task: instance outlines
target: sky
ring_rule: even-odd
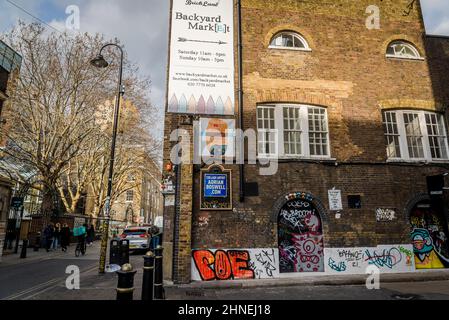
[[[80,10],[80,27],[82,32],[103,33],[108,38],[118,38],[123,43],[131,61],[137,63],[143,75],[150,76],[152,83],[150,96],[154,105],[163,113],[165,101],[165,93],[169,14],[169,0],[0,0],[0,32],[7,31],[19,19],[29,22],[34,21],[34,19],[7,1],[11,1],[41,20],[58,29],[63,31],[67,17],[66,8],[71,5],[77,5]],[[430,34],[449,35],[449,0],[421,0],[427,33]]]

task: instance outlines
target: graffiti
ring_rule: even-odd
[[[399,246],[399,249],[401,253],[405,254],[406,258],[406,264],[407,266],[411,266],[412,264],[412,260],[414,255],[412,250],[407,249],[402,246]]]
[[[414,229],[412,233],[412,242],[414,250],[415,256],[415,262],[417,269],[430,269],[445,268],[437,253],[434,246],[433,240],[428,230],[424,229]]]
[[[329,258],[328,264],[331,269],[336,271],[338,272],[342,272],[346,271],[346,266],[345,262],[341,262],[338,264],[331,258]]]
[[[278,276],[278,265],[279,257],[277,249],[250,249],[246,250],[194,250],[192,253],[192,279],[196,281],[230,280],[251,279],[273,278]]]
[[[277,269],[278,269],[276,265],[278,263],[277,262],[274,249],[270,249],[272,250],[262,250],[261,253],[255,254],[256,259],[263,268],[263,270],[258,268],[257,264],[253,262],[254,271],[256,275],[256,278],[260,279],[263,275],[265,273],[268,277],[272,278],[274,274]]]
[[[394,209],[379,208],[377,209],[376,210],[376,220],[379,222],[389,222],[395,220],[396,216],[396,213]]]
[[[209,223],[209,217],[205,216],[200,216],[198,219],[198,226],[201,227],[207,227]]]
[[[449,253],[448,240],[444,218],[442,218],[441,211],[436,210],[434,207],[423,202],[423,203],[417,205],[412,211],[410,220],[412,225],[411,240],[412,241],[416,267],[418,269],[432,269],[449,268]]]
[[[375,250],[371,253],[368,248],[365,252],[366,256],[366,260],[369,264],[374,265],[380,269],[384,267],[391,269],[395,266],[400,263],[402,259],[402,255],[399,249],[394,247],[389,250],[385,249],[380,253],[376,252]]]
[[[292,201],[287,202],[280,210],[278,228],[280,264],[280,273],[303,272],[324,272],[324,250],[321,220],[312,203],[303,197],[301,198],[288,198]]]
[[[415,267],[412,253],[413,249],[411,245],[382,245],[372,248],[326,248],[324,253],[327,263],[325,270],[328,273],[364,274],[369,266],[375,266],[382,273],[394,273],[411,272],[415,271]]]
[[[295,228],[303,228],[304,226],[301,222],[302,219],[301,218],[298,211],[295,211],[291,212],[284,210],[282,210],[281,213],[281,217],[285,219],[284,220],[288,222]]]
[[[297,256],[298,256],[296,268],[300,272],[324,272],[324,265],[322,260],[323,256],[323,236],[320,234],[315,232],[311,232],[301,235],[296,235],[293,241],[295,245]]]

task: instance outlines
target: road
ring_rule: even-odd
[[[65,255],[58,256],[29,261],[24,260],[20,263],[4,266],[0,265],[0,298],[2,300],[28,299],[50,288],[56,284],[65,283],[65,280],[69,275],[65,273],[68,266],[77,266],[81,272],[86,272],[93,268],[97,268],[98,262],[98,254],[91,251],[84,257],[76,258],[72,252],[69,252]]]

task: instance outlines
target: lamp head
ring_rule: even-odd
[[[98,68],[105,68],[109,66],[109,64],[100,53],[99,55],[90,61],[91,65],[92,65]]]

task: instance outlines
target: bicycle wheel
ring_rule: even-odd
[[[80,256],[81,252],[80,248],[79,247],[78,245],[75,251],[75,256],[78,257]]]

